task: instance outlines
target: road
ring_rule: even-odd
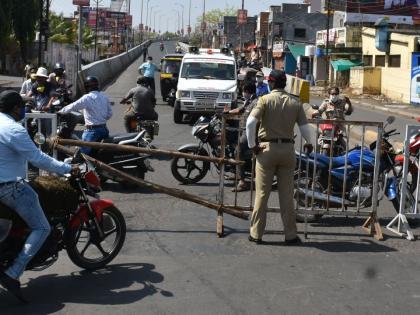
[[[218,239],[215,233],[216,216],[214,211],[174,198],[142,189],[127,191],[112,182],[103,187],[102,197],[112,199],[126,217],[128,230],[126,241],[121,253],[107,269],[94,272],[86,272],[74,266],[64,253],[55,265],[41,272],[27,272],[22,279],[24,293],[32,302],[27,306],[20,306],[4,292],[0,292],[1,314],[105,314],[351,314],[417,314],[420,304],[418,289],[420,285],[420,242],[412,242],[396,237],[384,229],[385,241],[379,242],[370,237],[361,229],[362,219],[329,217],[309,226],[309,237],[301,247],[284,247],[280,216],[277,212],[268,216],[267,234],[263,237],[267,245],[258,245],[248,242],[248,222],[225,215],[226,237]],[[172,177],[168,160],[155,158],[152,162],[156,172],[146,174],[146,179],[188,191],[215,200],[218,188],[218,178],[214,170],[198,186],[180,186]],[[189,124],[175,125],[172,121],[172,108],[159,100],[158,108],[161,131],[154,144],[162,148],[176,148],[183,144],[195,141],[190,133]],[[135,83],[140,58],[105,89],[115,103],[114,115],[109,124],[112,133],[123,132],[122,119],[125,107],[118,102]],[[384,115],[356,108],[354,118],[382,120]],[[388,204],[381,203],[379,210],[382,225],[388,223],[394,213]],[[157,63],[161,54],[155,43],[149,50]],[[240,201],[245,204],[249,202],[249,193],[241,193]],[[303,224],[298,224],[299,231],[303,231]],[[167,43],[168,51],[175,45]],[[227,198],[233,197],[227,188]],[[404,123],[397,119],[396,126]]]

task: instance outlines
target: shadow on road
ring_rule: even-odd
[[[116,305],[122,305],[131,304],[158,293],[166,297],[172,297],[173,294],[158,287],[154,284],[162,283],[164,279],[163,275],[155,271],[154,264],[138,263],[132,264],[123,264],[113,265],[101,270],[93,272],[83,271],[79,272],[75,272],[70,275],[61,275],[55,274],[45,275],[29,280],[26,287],[23,287],[23,293],[31,302],[27,305],[21,305],[17,304],[12,296],[3,291],[0,294],[1,314],[50,314],[58,311],[64,308],[67,303],[77,304]]]

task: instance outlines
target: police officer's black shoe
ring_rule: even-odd
[[[248,240],[251,242],[253,242],[257,244],[261,244],[263,243],[262,239],[258,239],[254,238],[250,235],[249,234]]]
[[[301,239],[297,236],[293,239],[287,240],[285,240],[285,245],[288,246],[297,246],[302,244],[302,243]]]
[[[24,297],[21,291],[20,282],[8,276],[5,272],[1,271],[0,272],[0,284],[17,298],[20,302],[24,303],[28,303],[28,302]]]

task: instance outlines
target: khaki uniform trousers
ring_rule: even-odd
[[[254,238],[261,239],[264,233],[266,222],[267,205],[271,190],[274,175],[277,175],[278,187],[278,192],[281,214],[284,227],[285,239],[290,240],[296,238],[297,234],[296,219],[296,214],[294,208],[293,193],[294,195],[294,170],[296,162],[294,147],[293,143],[266,143],[264,142],[260,144],[266,147],[257,155],[256,162],[256,196],[254,208],[252,213],[251,222],[250,235]]]

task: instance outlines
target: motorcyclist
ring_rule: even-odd
[[[156,104],[156,99],[154,95],[152,90],[147,86],[147,81],[144,76],[140,75],[137,79],[137,86],[131,89],[127,94],[121,101],[120,104],[125,104],[129,99],[133,99],[134,103],[131,109],[125,114],[124,119],[124,124],[127,132],[132,132],[131,121],[136,119],[143,120],[158,120],[158,115],[154,108]]]
[[[160,50],[163,51],[164,49],[164,43],[162,42],[160,42]]]
[[[53,89],[51,83],[47,81],[48,77],[48,73],[47,69],[43,67],[39,67],[36,73],[36,82],[32,85],[32,89],[28,94],[29,97],[33,96],[35,100],[35,109],[41,111],[47,111],[50,107],[53,100],[51,97],[51,93]]]
[[[237,62],[237,66],[238,70],[241,68],[246,67],[248,63],[246,59],[246,54],[243,52],[240,53],[240,58]]]
[[[51,229],[38,200],[38,196],[28,183],[24,181],[27,161],[40,168],[56,174],[78,173],[78,167],[63,163],[43,153],[35,145],[22,125],[16,122],[23,120],[25,113],[24,103],[21,95],[14,91],[8,90],[0,93],[0,202],[16,212],[26,223],[31,232],[14,263],[5,270],[0,271],[0,284],[22,301],[26,302],[21,292],[19,279],[30,261],[36,254],[48,236]]]
[[[36,77],[37,67],[33,65],[28,65],[28,69],[27,69],[29,76],[29,78],[23,82],[20,92],[21,96],[27,96],[31,90],[32,89],[32,85],[35,83],[36,79]]]
[[[178,53],[182,53],[182,50],[180,46],[178,44],[175,49],[175,52]]]
[[[83,111],[83,114],[85,122],[85,129],[82,136],[82,141],[93,142],[99,142],[109,136],[109,131],[105,123],[112,117],[112,112],[111,103],[107,95],[101,92],[100,93],[99,79],[93,76],[89,76],[85,79],[84,84],[86,94],[76,101],[64,107],[59,113],[67,114],[73,111]],[[80,150],[84,153],[89,154],[91,149],[83,146]]]
[[[270,91],[269,90],[268,84],[264,83],[264,74],[262,71],[258,71],[256,74],[256,96],[259,97],[263,96],[264,95],[269,94]]]
[[[48,81],[52,84],[54,89],[63,88],[64,90],[67,86],[66,81],[65,71],[65,67],[63,63],[57,62],[54,66],[53,72],[49,75],[49,79]]]
[[[245,100],[244,105],[235,109],[228,111],[229,114],[243,115],[239,126],[241,129],[245,128],[245,123],[250,113],[257,103],[258,99],[256,95],[256,87],[254,81],[247,81],[244,85],[242,94]],[[240,160],[245,161],[250,160],[252,156],[248,147],[247,137],[245,131],[241,136],[239,140],[239,156]],[[250,184],[245,181],[245,169],[244,165],[239,165],[239,178],[238,185],[231,191],[244,191],[249,190]]]
[[[332,87],[328,90],[329,98],[324,100],[322,104],[320,105],[319,109],[313,112],[312,117],[321,116],[325,112],[327,119],[331,119],[344,120],[346,115],[351,115],[353,111],[353,108],[349,98],[345,97],[341,98],[340,95],[340,91],[338,87]]]

